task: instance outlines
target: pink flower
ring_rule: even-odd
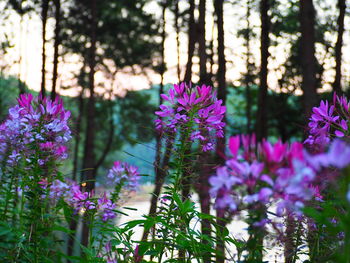
[[[0,157],[5,159],[8,150],[15,150],[18,155],[18,159],[29,160],[34,156],[39,156],[37,163],[42,166],[50,160],[53,161],[59,159],[63,159],[67,158],[66,148],[66,144],[71,138],[71,134],[68,122],[70,116],[70,112],[64,109],[62,100],[58,98],[54,101],[48,99],[41,96],[34,99],[31,94],[21,94],[18,99],[18,104],[9,109],[9,114],[6,120],[0,125]],[[26,165],[29,166],[28,162]]]
[[[313,108],[313,113],[308,124],[309,128],[309,138],[304,142],[313,145],[325,147],[330,143],[332,137],[338,137],[340,138],[349,136],[349,132],[348,125],[350,115],[349,114],[349,107],[350,103],[345,96],[339,97],[334,93],[332,105],[329,105],[328,101],[321,101],[320,106]]]
[[[216,137],[223,137],[224,135],[223,129],[226,124],[222,121],[226,110],[225,106],[222,106],[222,101],[216,99],[211,87],[204,85],[194,88],[183,83],[178,84],[174,84],[173,88],[169,90],[168,95],[162,93],[161,97],[170,105],[160,105],[160,109],[154,113],[159,117],[155,122],[157,131],[173,134],[181,128],[189,129],[189,127],[193,130],[189,131],[191,141],[196,141],[200,143],[203,151],[209,151],[213,150]]]
[[[233,157],[237,157],[239,148],[240,146],[240,140],[239,136],[232,136],[234,137],[230,137],[229,142],[229,148]]]
[[[109,171],[107,175],[108,180],[114,184],[117,185],[119,184],[123,186],[123,188],[128,190],[131,191],[136,191],[138,187],[140,177],[139,175],[138,168],[135,166],[130,165],[127,163],[119,161],[115,161],[113,166]]]
[[[278,163],[282,161],[285,156],[287,152],[287,144],[283,144],[280,140],[276,143],[273,145],[269,142],[265,140],[264,139],[261,145],[261,151],[264,155],[267,161],[273,163]]]

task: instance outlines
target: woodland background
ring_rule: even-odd
[[[155,188],[152,200],[160,193],[171,157],[153,128],[154,112],[162,101],[160,96],[171,84],[184,81],[196,84],[209,84],[216,88],[218,96],[227,105],[227,119],[226,136],[242,133],[256,133],[258,140],[265,137],[280,138],[284,141],[302,140],[306,131],[306,121],[311,110],[322,97],[331,98],[332,92],[347,93],[350,82],[350,58],[349,16],[348,2],[344,0],[226,0],[0,0],[0,119],[4,120],[9,106],[14,104],[18,94],[27,92],[44,94],[53,98],[60,95],[73,116],[72,128],[74,137],[70,149],[70,157],[61,169],[75,180],[96,179],[97,184],[103,185],[106,172],[114,160],[122,160],[138,166],[142,174],[150,174],[142,181],[154,183]],[[94,190],[96,184],[92,180],[88,188]],[[198,193],[207,191],[205,187],[198,187]]]

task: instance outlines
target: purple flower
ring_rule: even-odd
[[[323,167],[330,167],[330,166],[342,169],[346,167],[350,164],[350,146],[345,142],[339,139],[335,139],[330,145],[328,152],[324,153],[317,154],[312,156],[310,155],[306,155],[308,163],[313,166],[316,170],[320,170]]]
[[[311,157],[305,152],[301,143],[292,143],[290,146],[286,143],[279,142],[272,144],[266,140],[256,145],[253,137],[247,136],[235,136],[230,139],[229,143],[229,147],[232,157],[226,161],[226,165],[217,169],[216,175],[210,177],[209,182],[211,186],[210,193],[215,200],[215,207],[231,209],[247,205],[253,205],[258,202],[267,205],[277,203],[277,214],[282,216],[285,211],[301,217],[304,205],[311,200],[323,200],[318,187],[315,183],[316,177],[316,171],[315,166],[310,164],[309,159],[316,160]],[[350,160],[343,145],[335,145],[333,151],[335,152],[340,150],[346,153],[344,159]],[[333,163],[337,162],[337,168],[344,160],[332,160],[327,153],[327,157]],[[240,137],[242,140],[243,155],[237,155],[240,150]],[[254,144],[250,145],[251,137]],[[258,148],[258,154],[253,153]]]
[[[304,142],[312,145],[316,145],[324,147],[330,143],[332,137],[338,137],[340,138],[349,136],[348,122],[350,117],[349,112],[349,103],[345,96],[339,97],[334,93],[332,105],[329,105],[328,101],[321,101],[320,106],[313,108],[313,113],[310,119],[309,126],[309,138]]]
[[[236,157],[238,155],[238,151],[240,146],[240,140],[239,136],[232,136],[234,137],[230,137],[229,142],[229,148],[231,153],[233,157]]]
[[[109,199],[107,197],[105,192],[98,200],[98,209],[100,212],[101,213],[102,221],[106,222],[107,221],[111,219],[114,219],[116,216],[115,212],[112,210],[116,209],[116,205]]]
[[[279,141],[273,145],[269,142],[265,140],[264,139],[261,145],[261,151],[262,153],[265,157],[268,162],[277,163],[281,162],[285,156],[287,152],[287,149],[288,145],[286,144],[284,144],[280,141]]]
[[[68,121],[70,116],[70,112],[64,109],[62,100],[58,98],[53,101],[46,98],[39,97],[34,99],[31,94],[22,94],[18,100],[18,104],[9,109],[9,114],[7,118],[0,127],[0,154],[1,158],[6,158],[7,150],[16,150],[16,155],[9,156],[9,164],[13,164],[22,157],[25,160],[29,160],[34,156],[39,156],[38,164],[43,165],[50,160],[63,159],[67,158],[67,147],[64,145],[70,140],[71,136],[70,128],[68,126]]]
[[[265,187],[263,188],[259,191],[258,198],[259,201],[264,203],[268,202],[270,196],[274,194],[273,193],[272,189]]]
[[[178,84],[174,84],[173,88],[169,90],[168,95],[164,94],[161,95],[164,100],[171,105],[160,105],[160,110],[155,112],[155,113],[159,118],[155,121],[156,129],[161,132],[173,134],[180,128],[191,129],[189,132],[191,137],[189,139],[192,141],[198,141],[202,147],[202,151],[210,151],[214,149],[214,143],[217,137],[224,137],[223,129],[226,124],[222,121],[226,110],[225,106],[222,106],[222,101],[217,99],[210,86],[203,85],[193,88],[183,83]]]
[[[136,191],[138,188],[139,181],[140,177],[139,175],[138,168],[127,163],[119,161],[115,161],[113,166],[109,171],[107,175],[108,180],[112,183],[115,184],[120,184],[122,185],[124,189],[126,189],[130,191]]]
[[[221,209],[224,208],[228,207],[232,211],[237,209],[237,205],[236,205],[234,200],[231,195],[231,190],[234,185],[240,182],[238,179],[228,173],[227,167],[221,167],[217,169],[217,171],[216,176],[213,176],[209,178],[209,182],[211,186],[210,193],[210,195],[214,198],[216,198],[215,205],[216,207]]]

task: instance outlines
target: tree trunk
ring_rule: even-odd
[[[214,60],[215,53],[214,46],[215,28],[217,23],[213,23],[211,30],[211,34],[212,36],[210,40],[208,48],[209,50],[208,57],[208,61],[210,65],[208,73],[208,82],[205,84],[212,86],[213,86],[214,79],[214,75],[216,77],[214,73],[214,67],[216,64]],[[213,16],[215,16],[215,10],[213,13]]]
[[[49,4],[49,0],[42,0],[41,21],[42,19],[42,67],[41,71],[42,73],[41,88],[41,92],[42,96],[45,96],[46,80],[46,29],[48,13]]]
[[[86,183],[86,191],[92,191],[95,187],[95,178],[96,174],[93,168],[95,165],[95,155],[94,151],[95,145],[95,106],[94,87],[95,83],[94,79],[95,71],[96,57],[95,59],[96,51],[96,30],[97,22],[96,5],[97,0],[90,0],[91,5],[90,9],[91,9],[90,35],[91,41],[90,54],[88,62],[90,70],[89,75],[89,89],[90,93],[87,108],[86,131],[85,143],[84,147],[83,170],[83,179]],[[87,246],[89,239],[89,233],[87,218],[84,218],[82,234],[82,245]]]
[[[217,49],[218,57],[218,66],[217,79],[218,87],[217,92],[218,99],[222,100],[223,105],[227,104],[226,103],[226,67],[225,52],[224,33],[223,6],[224,0],[214,0],[214,6],[217,20],[218,44],[218,51]],[[217,159],[220,164],[224,164],[225,160],[225,127],[224,129],[224,137],[217,139],[216,151],[216,155]],[[225,261],[225,243],[218,239],[216,247],[217,253],[216,258],[216,262],[220,263]],[[217,211],[217,224],[221,227],[225,227],[225,221],[221,219],[223,219],[224,215],[221,211]],[[210,206],[210,202],[205,202],[206,198],[210,200],[209,191],[203,193],[206,195],[203,200],[206,205]],[[206,180],[207,183],[210,175],[208,174]],[[210,211],[210,207],[205,209]],[[226,117],[222,120],[225,122]],[[206,225],[206,223],[203,224]]]
[[[218,45],[218,51],[217,49],[218,57],[218,65],[217,80],[218,84],[217,95],[218,99],[222,100],[222,104],[225,105],[226,103],[226,66],[225,53],[224,32],[223,9],[223,0],[215,0],[214,2],[215,8],[215,12],[217,17]],[[225,160],[225,137],[221,138],[218,138],[216,152],[217,150],[217,155],[221,160]],[[225,122],[225,116],[223,121]],[[225,135],[225,128],[224,133]]]
[[[161,135],[155,130],[156,144],[156,153],[154,165],[155,179],[155,187],[151,199],[151,203],[149,212],[148,216],[154,216],[157,210],[158,199],[163,185],[166,173],[166,167],[170,159],[172,145],[169,140],[167,143],[166,150],[165,154],[163,158],[163,164],[161,158],[162,144]],[[161,37],[162,41],[161,46],[161,63],[160,74],[161,80],[159,92],[159,105],[163,104],[163,100],[161,96],[164,92],[164,76],[166,64],[165,66],[165,58],[164,54],[165,48],[166,32],[165,30],[166,22],[165,18],[166,6],[167,5],[163,4],[162,9],[162,26]],[[148,237],[150,231],[145,229],[142,237],[142,241],[146,241]]]
[[[175,8],[174,12],[175,18],[175,22],[176,40],[177,60],[177,72],[178,82],[182,81],[181,80],[181,76],[180,61],[180,43],[179,36],[180,32],[179,21],[179,0],[175,0]]]
[[[339,15],[338,18],[337,24],[338,28],[338,32],[337,41],[335,47],[335,59],[336,63],[335,70],[336,73],[335,78],[333,85],[333,89],[337,94],[341,94],[342,92],[341,82],[342,74],[341,70],[342,60],[342,48],[343,42],[344,24],[344,20],[346,8],[346,4],[345,0],[338,0]]]
[[[199,46],[198,47],[200,75],[200,84],[206,84],[208,80],[207,65],[206,66],[207,61],[206,42],[206,30],[205,25],[206,25],[205,21],[206,7],[206,0],[200,0],[199,5],[199,9],[198,28],[197,26],[198,32],[198,42]]]
[[[73,159],[73,163],[72,178],[74,181],[78,181],[77,175],[78,173],[78,156],[80,143],[81,137],[81,128],[82,118],[84,110],[84,101],[83,96],[84,92],[84,88],[82,86],[82,89],[78,99],[78,113],[76,121],[75,140],[74,150]]]
[[[150,209],[148,214],[149,216],[153,216],[156,214],[158,201],[164,181],[166,176],[171,155],[171,152],[173,148],[173,143],[171,140],[167,140],[166,150],[163,156],[162,161],[159,153],[159,157],[156,157],[155,172],[155,187],[153,193],[152,193]],[[144,230],[142,241],[146,241],[148,237],[150,231],[148,230]],[[160,149],[159,152],[160,154]]]
[[[195,0],[189,0],[189,6],[190,4],[189,11],[189,15],[188,36],[188,43],[187,62],[186,69],[184,79],[185,82],[191,82],[192,76],[192,67],[193,63],[192,60],[194,53],[197,36],[196,31],[196,26],[194,16],[195,4]]]
[[[54,35],[55,33],[54,40],[54,50],[53,69],[52,84],[51,95],[51,99],[54,100],[56,96],[56,88],[58,68],[58,58],[59,56],[58,51],[60,43],[60,13],[61,5],[60,0],[54,0],[55,8],[55,18],[56,22]]]
[[[113,105],[112,98],[110,98],[108,107],[109,113],[109,126],[108,139],[107,139],[105,147],[100,157],[96,162],[95,166],[94,167],[95,174],[97,174],[97,172],[100,166],[102,165],[111,149],[112,145],[113,145],[115,129],[114,125],[113,114]]]
[[[317,103],[316,70],[315,45],[315,12],[312,0],[300,0],[300,28],[301,34],[300,53],[302,73],[302,80],[303,100],[305,116],[305,121],[312,110],[312,107]]]
[[[214,172],[215,164],[209,163],[212,159],[210,153],[206,152],[202,153],[198,162],[200,165],[199,180],[195,180],[194,186],[198,194],[200,205],[201,211],[202,213],[210,215],[210,211],[211,203],[209,192],[210,188],[209,182],[209,178]],[[201,234],[209,238],[211,237],[211,229],[212,229],[211,225],[210,220],[206,219],[202,219],[201,224]],[[203,262],[207,263],[212,262],[211,260],[213,255],[209,252],[203,254]],[[202,239],[202,243],[207,245],[208,243],[207,239]]]
[[[299,249],[296,247],[295,246],[294,238],[295,234],[295,221],[292,214],[287,214],[286,223],[286,238],[284,241],[284,251],[285,263],[293,263],[294,256],[295,250]]]
[[[261,47],[260,51],[261,53],[260,78],[260,84],[258,98],[258,108],[257,115],[256,132],[257,140],[261,142],[262,138],[267,138],[267,99],[268,85],[267,81],[268,73],[269,43],[270,19],[268,14],[269,6],[269,0],[261,0],[260,5],[261,27]]]
[[[251,133],[251,114],[252,100],[251,95],[252,75],[252,65],[250,61],[251,55],[252,57],[250,44],[251,34],[250,18],[251,12],[251,0],[247,0],[247,6],[246,21],[247,25],[245,38],[246,46],[246,60],[247,72],[245,77],[246,93],[246,118],[247,120],[246,133],[249,134]]]

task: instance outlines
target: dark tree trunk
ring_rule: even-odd
[[[215,0],[214,2],[215,8],[215,12],[217,17],[218,45],[218,51],[217,49],[218,57],[218,64],[217,81],[218,85],[217,94],[218,99],[222,100],[222,104],[225,105],[226,103],[226,62],[225,55],[224,32],[223,9],[223,0]],[[225,150],[225,137],[221,138],[218,138],[217,143],[217,155],[220,159],[224,160]],[[223,121],[225,122],[225,117]]]
[[[175,22],[176,40],[177,60],[177,72],[178,82],[182,81],[181,80],[181,76],[180,61],[180,43],[179,36],[180,32],[179,21],[179,0],[175,0],[175,8],[174,12],[175,18]]]
[[[301,34],[300,53],[302,73],[303,104],[305,116],[305,122],[312,111],[312,107],[316,105],[318,99],[317,96],[316,63],[315,50],[315,11],[312,0],[300,0],[300,28]],[[313,257],[314,252],[313,248],[317,241],[314,238],[312,231],[309,231],[308,236],[309,254],[311,262],[315,261]]]
[[[250,16],[251,14],[251,0],[247,0],[247,6],[246,21],[247,25],[245,38],[246,46],[246,62],[247,70],[245,78],[246,92],[246,115],[247,123],[246,130],[247,134],[251,134],[251,113],[252,101],[251,94],[252,76],[253,74],[251,69],[252,65],[250,61],[252,55],[251,52],[250,42],[251,36]]]
[[[286,230],[286,238],[284,244],[284,249],[285,263],[293,263],[294,259],[294,255],[295,251],[297,248],[294,243],[295,229],[295,221],[292,215],[290,214],[287,215]]]
[[[168,165],[170,160],[171,154],[173,147],[173,142],[170,140],[168,140],[166,145],[166,149],[162,159],[162,162],[161,160],[160,151],[159,149],[159,154],[156,158],[155,171],[155,187],[153,193],[152,193],[150,209],[148,215],[153,217],[156,213],[157,209],[158,201],[165,178],[167,173]],[[149,234],[149,230],[144,230],[142,240],[145,241],[147,240]]]
[[[86,191],[90,191],[89,192],[95,188],[95,176],[96,176],[94,168],[96,160],[94,151],[95,147],[95,101],[94,90],[95,80],[94,80],[96,60],[96,33],[97,19],[96,8],[97,0],[90,0],[91,7],[90,5],[91,14],[90,31],[91,44],[89,57],[88,62],[90,71],[89,72],[89,89],[90,93],[87,108],[86,131],[85,143],[84,147],[83,170],[83,179],[86,183]],[[82,245],[87,246],[89,239],[89,232],[87,218],[84,218],[82,234]]]
[[[166,168],[169,162],[171,153],[172,145],[170,139],[167,143],[165,153],[163,157],[163,162],[161,157],[162,145],[161,135],[155,130],[156,144],[156,152],[154,165],[155,171],[154,169],[155,175],[155,187],[151,199],[151,203],[149,212],[149,216],[154,216],[157,210],[158,199],[163,185],[166,174]],[[166,6],[167,5],[163,4],[162,9],[162,26],[161,37],[162,41],[161,46],[161,68],[160,72],[161,80],[159,92],[159,105],[163,104],[163,100],[161,96],[164,92],[164,75],[166,66],[165,63],[165,59],[164,55],[165,47],[166,33],[165,28],[166,22],[165,18]],[[146,241],[148,237],[150,231],[145,229],[142,238],[143,241]]]
[[[341,70],[342,60],[342,48],[343,42],[344,24],[344,20],[346,8],[346,4],[345,0],[338,0],[339,15],[338,18],[337,24],[338,28],[338,32],[337,41],[335,47],[335,59],[336,63],[335,70],[336,73],[335,78],[333,85],[333,89],[337,94],[341,94],[342,92],[341,82],[342,74]]]
[[[189,15],[188,36],[188,43],[187,62],[186,69],[184,79],[185,82],[191,82],[192,76],[192,67],[193,63],[192,60],[194,53],[197,36],[196,31],[196,25],[194,17],[195,4],[195,0],[189,0],[189,6],[190,4],[189,11]]]
[[[215,0],[214,3],[215,12],[217,20],[218,44],[217,55],[218,53],[218,63],[217,80],[218,86],[217,93],[218,99],[222,100],[223,105],[227,104],[226,103],[226,63],[225,54],[224,31],[224,19],[223,6],[224,0]],[[219,164],[223,164],[225,161],[225,128],[224,131],[224,138],[217,138],[216,152],[216,156]],[[225,261],[225,243],[218,239],[216,247],[217,253],[216,258],[216,262],[220,263]],[[221,219],[223,219],[224,215],[221,211],[217,211],[217,224],[221,227],[225,227],[225,221]],[[210,210],[210,202],[206,201],[208,198],[210,201],[209,190],[201,194],[205,194],[202,203],[209,207],[204,210]],[[206,174],[206,182],[207,184],[210,174]],[[203,222],[205,226],[210,222]],[[224,117],[224,123],[226,118]]]
[[[268,52],[269,45],[270,19],[268,14],[269,6],[269,0],[261,0],[260,5],[261,27],[261,47],[260,51],[261,53],[260,78],[260,84],[258,98],[258,108],[257,115],[256,132],[257,140],[261,142],[262,138],[267,138],[267,129],[268,131],[267,122],[267,99],[268,85],[267,81],[268,73],[268,66],[269,50]]]
[[[211,39],[208,46],[209,50],[208,57],[208,61],[210,65],[208,73],[208,80],[207,85],[213,86],[214,76],[214,66],[216,65],[214,59],[215,52],[214,47],[214,43],[215,31],[216,23],[213,23],[213,25],[211,31],[212,38]],[[213,16],[215,16],[215,12],[214,10]]]
[[[300,22],[301,40],[300,53],[302,73],[302,83],[304,111],[306,115],[305,120],[311,112],[312,108],[317,102],[317,89],[316,85],[317,81],[316,76],[316,69],[315,46],[315,12],[312,0],[300,0]]]
[[[41,21],[42,19],[42,67],[41,71],[42,73],[41,88],[41,92],[42,96],[45,96],[46,90],[45,91],[46,85],[46,29],[48,13],[49,4],[49,0],[42,0]]]
[[[55,18],[56,22],[54,35],[55,33],[54,40],[54,50],[53,69],[52,84],[51,95],[51,99],[54,100],[56,96],[56,88],[58,68],[58,58],[59,56],[58,51],[60,43],[60,13],[61,5],[60,0],[54,0],[55,10]]]
[[[209,178],[214,172],[214,168],[215,164],[211,163],[212,159],[210,153],[206,152],[207,153],[202,153],[200,157],[198,162],[200,165],[199,180],[195,180],[194,187],[198,194],[200,204],[201,212],[205,214],[210,214],[211,201],[209,193],[210,187],[209,182]],[[212,229],[211,225],[210,220],[206,219],[202,219],[201,224],[201,231],[203,235],[209,238],[211,237]],[[203,262],[207,263],[208,262],[212,262],[211,260],[213,256],[211,252],[203,253]],[[202,239],[202,243],[207,245],[208,243],[206,239]]]
[[[113,114],[113,105],[112,98],[110,98],[109,105],[109,126],[108,139],[107,139],[105,147],[100,157],[96,162],[95,166],[94,167],[95,174],[97,174],[97,172],[100,166],[102,165],[111,149],[113,142],[115,129],[114,125]]]
[[[207,84],[208,80],[208,79],[207,64],[206,66],[208,55],[207,57],[206,46],[206,30],[205,25],[206,25],[205,21],[206,7],[206,0],[200,0],[199,5],[199,14],[197,31],[198,35],[198,46],[199,62],[200,84]]]
[[[78,115],[76,121],[75,140],[74,150],[73,159],[73,163],[72,178],[74,181],[78,181],[77,174],[78,176],[78,157],[79,149],[81,138],[81,126],[84,109],[84,101],[83,96],[84,92],[84,88],[82,86],[82,89],[78,99]]]

